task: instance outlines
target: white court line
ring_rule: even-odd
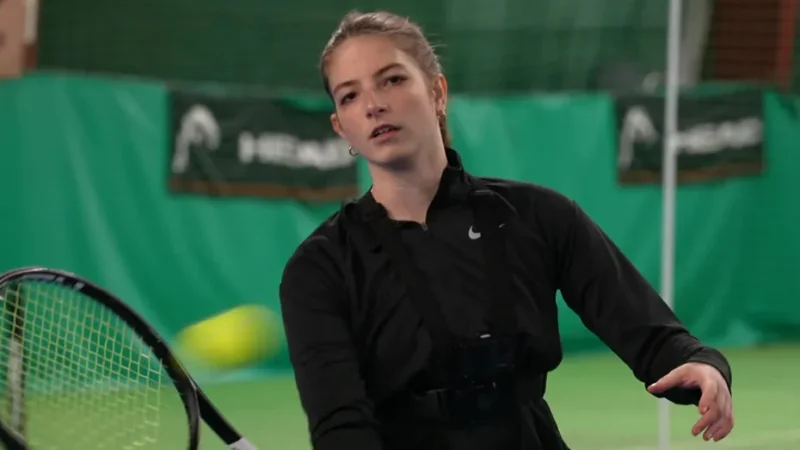
[[[670,448],[676,450],[717,449],[721,450],[730,449],[759,449],[766,445],[783,444],[798,444],[798,446],[792,448],[800,448],[800,429],[796,430],[778,431],[751,436],[744,438],[737,438],[735,432],[720,442],[707,442],[702,439],[702,435],[697,437],[696,440],[676,440],[671,442]],[[651,445],[641,445],[617,447],[605,447],[599,450],[657,450],[659,444],[655,443]]]

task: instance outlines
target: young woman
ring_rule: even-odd
[[[326,90],[335,104],[332,126],[368,164],[373,182],[371,190],[320,225],[298,248],[285,267],[280,292],[287,339],[301,401],[308,418],[311,438],[315,450],[444,449],[487,449],[567,450],[544,398],[546,374],[556,368],[562,357],[557,326],[556,293],[560,289],[568,305],[630,368],[651,394],[682,404],[697,404],[701,417],[691,432],[719,441],[732,430],[731,370],[723,355],[692,337],[624,255],[575,203],[556,192],[534,184],[473,176],[466,172],[450,142],[446,127],[447,83],[435,53],[417,25],[388,12],[347,14],[322,53],[321,70]],[[587,376],[586,390],[598,389]]]

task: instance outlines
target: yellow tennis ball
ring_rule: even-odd
[[[250,365],[269,358],[278,350],[281,340],[280,320],[275,313],[266,307],[255,305],[244,305],[221,313],[191,325],[181,331],[177,337],[179,348],[192,359],[210,367],[218,369],[230,369]]]

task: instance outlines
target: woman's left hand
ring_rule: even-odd
[[[734,420],[731,394],[726,381],[720,372],[712,366],[707,364],[693,362],[681,365],[648,387],[649,393],[661,393],[672,388],[699,388],[702,393],[698,406],[701,417],[692,429],[692,433],[695,437],[705,430],[703,437],[706,441],[712,440],[719,441],[728,436],[734,425]]]

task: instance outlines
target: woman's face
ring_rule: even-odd
[[[424,74],[414,59],[399,48],[391,38],[383,36],[363,36],[346,39],[332,54],[327,67],[327,76],[337,111],[330,117],[335,131],[369,162],[381,165],[401,164],[422,150],[438,149],[437,141],[441,143],[437,112],[446,110],[446,82],[442,74],[432,80]]]

